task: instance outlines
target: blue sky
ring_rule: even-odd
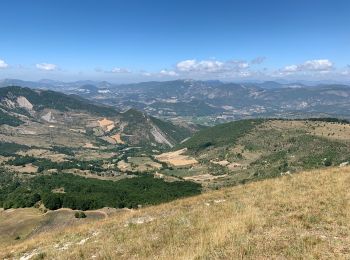
[[[316,79],[350,80],[350,1],[324,0],[246,0],[242,1],[206,0],[196,1],[172,0],[117,0],[113,1],[101,0],[21,0],[1,0],[0,5],[0,78],[40,79],[45,78],[57,79],[69,81],[82,79],[105,80],[120,82],[181,78],[234,80],[288,78],[316,80]]]

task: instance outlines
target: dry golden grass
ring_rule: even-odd
[[[341,140],[349,140],[350,134],[350,125],[348,124],[343,124],[345,125],[339,124],[333,124],[327,123],[329,124],[324,123],[323,125],[314,123],[314,128],[311,132],[311,134],[324,137]]]
[[[28,164],[21,166],[7,165],[6,167],[10,172],[25,173],[37,173],[38,167],[32,164]]]
[[[282,130],[287,129],[295,129],[304,130],[308,132],[309,134],[317,136],[324,137],[331,139],[340,140],[349,140],[350,134],[350,124],[332,123],[328,122],[310,121],[291,121],[275,120],[264,123],[262,127],[269,129],[273,128],[274,129],[278,129]]]
[[[184,155],[184,154],[187,150],[187,148],[183,148],[185,149],[178,150],[176,151],[163,153],[159,155],[156,155],[155,158],[160,161],[166,163],[171,166],[178,167],[189,167],[198,163],[199,162],[195,159],[187,155]]]
[[[127,212],[121,215],[87,225],[78,226],[40,235],[16,245],[0,248],[0,257],[7,258],[26,256],[40,257],[50,259],[317,259],[350,259],[350,166],[302,173],[209,192],[195,197],[179,200],[165,204]]]
[[[21,208],[19,209],[9,209],[5,211],[0,208],[0,244],[4,245],[8,245],[17,241],[16,238],[24,239],[35,236],[42,232],[46,232],[54,229],[58,230],[63,227],[72,226],[76,226],[77,224],[86,223],[100,219],[106,218],[107,214],[112,215],[113,211],[110,213],[104,209],[96,210],[86,211],[87,218],[83,219],[77,219],[74,215],[75,211],[68,209],[61,209],[44,213],[40,210],[36,208]]]

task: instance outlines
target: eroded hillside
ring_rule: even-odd
[[[0,124],[5,128],[3,131],[13,131],[13,133],[30,134],[34,137],[35,135],[44,134],[50,135],[51,140],[47,140],[47,146],[53,144],[58,145],[62,144],[56,138],[60,133],[72,135],[77,134],[76,142],[70,140],[62,145],[73,146],[81,146],[84,138],[93,143],[93,138],[108,144],[126,144],[158,147],[163,148],[173,146],[182,140],[190,136],[191,132],[195,131],[195,127],[180,127],[167,122],[162,121],[135,110],[131,110],[121,113],[111,107],[100,105],[73,95],[67,95],[57,92],[46,90],[33,90],[28,88],[14,87],[0,88]],[[47,132],[54,132],[52,135]]]

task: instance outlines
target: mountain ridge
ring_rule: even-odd
[[[99,119],[108,118],[115,118],[122,127],[121,132],[124,128],[129,131],[125,140],[130,139],[132,143],[136,144],[143,140],[150,147],[152,142],[168,146],[172,146],[181,141],[178,137],[182,135],[184,140],[189,134],[197,128],[194,125],[190,128],[179,127],[169,122],[165,122],[158,120],[143,113],[136,113],[136,110],[129,110],[123,113],[110,106],[99,104],[95,101],[88,100],[76,95],[68,95],[58,92],[50,90],[41,90],[13,86],[9,87],[0,88],[0,107],[2,122],[15,126],[26,120],[27,124],[33,121],[45,124],[50,123],[52,124],[72,126],[76,123],[78,125],[82,123],[71,119],[75,117],[79,118],[79,113],[82,112],[82,117],[85,117],[86,123],[85,127],[90,126],[89,117],[95,118],[95,126]],[[154,135],[151,131],[156,125],[160,136],[164,136],[162,140],[156,140]],[[134,120],[131,124],[131,115],[137,116],[138,120]],[[157,124],[162,125],[159,129]],[[168,132],[163,133],[161,129]]]

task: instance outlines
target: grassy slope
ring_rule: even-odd
[[[22,239],[40,233],[62,228],[63,226],[76,225],[82,222],[81,219],[75,218],[74,214],[76,211],[69,209],[61,209],[54,211],[50,211],[45,214],[36,208],[19,208],[21,209],[9,210],[0,212],[0,244],[8,244],[16,239]],[[106,213],[99,211],[86,211],[87,218],[84,219],[84,223],[105,218]]]
[[[207,184],[211,187],[235,185],[249,181],[279,176],[288,171],[292,173],[307,170],[326,167],[331,165],[335,166],[350,160],[350,136],[349,125],[342,122],[333,121],[333,119],[311,120],[243,120],[219,125],[200,131],[178,147],[188,147],[190,153],[200,162],[201,172],[216,175],[228,175],[220,179]],[[212,164],[211,161],[219,161],[226,160],[243,165],[231,171],[226,167]]]
[[[0,249],[0,256],[9,258],[22,256],[26,253],[33,253],[48,259],[73,259],[90,258],[94,256],[99,259],[220,259],[263,258],[267,259],[280,258],[299,259],[322,258],[345,259],[350,257],[349,245],[350,241],[350,206],[349,202],[350,178],[350,167],[314,171],[267,180],[206,193],[199,196],[180,200],[165,204],[128,212],[123,215],[92,224],[79,226],[41,235],[13,246]],[[142,224],[125,224],[140,217],[152,221]],[[67,250],[62,249],[67,244]]]

